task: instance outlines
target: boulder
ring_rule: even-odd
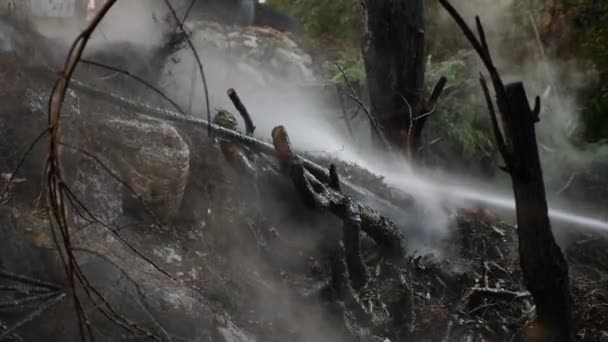
[[[213,74],[214,70],[225,73],[227,69],[232,73],[239,75],[239,79],[254,79],[258,86],[265,86],[278,83],[310,82],[314,81],[311,56],[304,51],[289,35],[268,27],[229,27],[204,21],[191,21],[186,23],[187,29],[193,33],[193,42],[208,61],[210,58],[214,67],[207,71],[211,74],[210,79],[214,79]],[[185,48],[173,56],[174,60],[183,61],[185,56],[190,56],[191,52]],[[173,69],[169,64],[168,71]],[[215,56],[221,56],[216,61]]]
[[[87,135],[83,137],[87,150],[103,159],[109,167],[116,171],[117,175],[127,183],[128,187],[122,186],[122,206],[123,210],[140,217],[150,209],[160,221],[167,221],[173,219],[178,212],[182,201],[190,170],[190,149],[177,130],[171,125],[163,121],[137,115],[129,117],[104,117],[100,119],[89,118],[85,123]],[[106,191],[110,195],[117,195],[116,192]],[[137,199],[138,195],[142,201]]]

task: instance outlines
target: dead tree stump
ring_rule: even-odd
[[[540,100],[537,96],[534,108],[530,108],[522,82],[504,85],[491,57],[482,25],[478,16],[476,20],[479,40],[458,13],[447,0],[439,0],[461,28],[481,58],[490,74],[500,115],[500,125],[485,79],[481,76],[480,81],[488,106],[496,142],[506,165],[503,169],[510,174],[516,203],[520,262],[523,272],[524,282],[532,295],[536,304],[538,329],[541,341],[566,342],[575,341],[575,330],[573,318],[573,303],[569,288],[568,266],[562,252],[554,239],[548,214],[548,208],[535,131],[535,123],[539,121]]]

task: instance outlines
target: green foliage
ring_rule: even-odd
[[[494,153],[493,143],[488,124],[485,106],[479,99],[479,84],[477,80],[469,76],[465,60],[472,52],[459,52],[454,56],[447,60],[435,62],[431,56],[427,57],[426,70],[426,92],[428,97],[432,91],[434,86],[441,77],[446,77],[448,81],[446,89],[425,129],[425,140],[432,141],[437,138],[441,138],[441,143],[432,145],[429,149],[431,153],[443,154],[439,159],[450,162],[458,160],[465,160],[475,163],[487,158],[491,159]],[[360,56],[353,56],[343,55],[338,62],[342,67],[346,76],[352,84],[358,85],[365,84],[365,70],[363,61]],[[336,66],[332,65],[329,72],[335,82],[344,83],[344,77]]]
[[[514,8],[524,14],[531,12],[546,20],[538,22],[543,31],[543,24],[547,26],[549,34],[544,38],[548,45],[562,45],[555,54],[558,56],[563,53],[569,54],[574,53],[570,58],[580,59],[592,62],[597,70],[597,80],[583,91],[580,97],[584,100],[581,116],[585,128],[584,137],[586,142],[594,142],[608,138],[608,1],[586,0],[557,0],[549,2],[545,0],[516,0]]]
[[[583,50],[596,66],[599,77],[597,83],[590,87],[586,92],[587,101],[585,102],[582,116],[586,129],[585,135],[588,141],[596,141],[608,138],[608,2],[596,3],[594,8],[589,8],[581,12],[576,20],[578,24],[577,39],[580,43]]]
[[[464,59],[470,52],[465,53],[461,52],[450,59],[436,63],[433,62],[433,58],[432,54],[427,57],[426,67],[427,91],[431,93],[433,85],[442,77],[446,77],[449,85],[452,87],[459,86],[466,86],[471,85],[471,79],[464,77],[464,73],[466,65]]]
[[[456,157],[471,161],[479,161],[485,158],[491,158],[494,150],[491,134],[487,124],[488,120],[483,105],[478,96],[472,94],[479,94],[478,81],[468,76],[465,60],[468,54],[460,52],[451,59],[435,63],[429,55],[427,62],[427,93],[431,93],[433,85],[443,76],[448,79],[447,87],[444,92],[445,96],[440,99],[436,109],[428,123],[425,134],[427,139],[431,141],[439,137],[442,141],[438,147],[444,155],[450,159]],[[435,150],[431,146],[431,151]]]
[[[344,54],[337,62],[343,70],[344,74],[340,70],[335,64],[330,67],[330,75],[333,75],[332,80],[339,83],[345,83],[344,76],[352,83],[363,84],[365,80],[366,76],[365,68],[363,60],[360,55],[355,56],[351,56]]]
[[[349,0],[270,0],[269,3],[289,12],[301,20],[308,35],[314,37],[333,38],[351,40],[357,39],[359,31],[360,21],[360,7],[357,1]]]

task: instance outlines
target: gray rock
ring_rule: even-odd
[[[143,201],[144,205],[140,203],[129,189],[124,189],[123,206],[130,210],[143,211],[147,206],[161,221],[172,220],[179,210],[189,175],[190,150],[188,146],[174,127],[166,122],[141,116],[135,116],[130,118],[108,118],[87,120],[86,124],[88,135],[85,139],[87,148],[100,158],[107,162],[109,167],[113,169]]]

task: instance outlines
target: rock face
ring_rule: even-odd
[[[211,74],[210,79],[221,78],[212,76],[215,71],[239,75],[238,79],[250,79],[260,87],[279,82],[308,82],[314,80],[311,57],[299,47],[289,34],[283,33],[270,28],[254,27],[228,27],[204,21],[194,21],[186,23],[187,29],[193,33],[193,42],[214,67],[206,71]],[[183,61],[186,56],[190,56],[191,52],[186,48],[175,55],[174,60]],[[167,71],[173,70],[170,64]]]
[[[89,150],[102,155],[127,183],[134,192],[123,186],[123,209],[139,213],[149,209],[163,222],[174,218],[180,207],[190,171],[190,149],[176,129],[166,122],[138,116],[130,118],[107,118],[100,120],[86,121],[88,127],[86,139]],[[133,192],[141,197],[146,206],[142,205]]]

